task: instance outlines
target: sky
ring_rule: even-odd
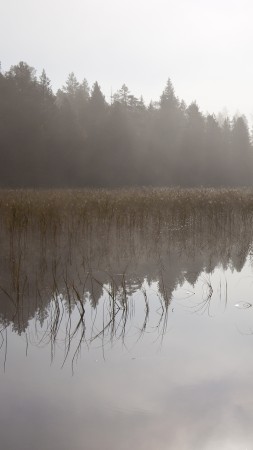
[[[252,0],[139,0],[38,0],[0,0],[0,59],[3,71],[22,60],[36,68],[38,75],[44,67],[55,91],[63,85],[72,70],[80,81],[85,77],[91,86],[97,79],[107,99],[125,83],[133,94],[137,96],[143,95],[145,102],[159,99],[168,78],[172,81],[177,96],[188,104],[196,100],[202,112],[216,113],[227,110],[231,116],[238,113],[245,114],[251,122],[253,118],[252,84],[253,74],[252,44],[253,40],[253,4]]]

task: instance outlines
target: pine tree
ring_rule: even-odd
[[[48,98],[52,96],[52,91],[51,82],[49,78],[48,78],[44,69],[43,69],[42,73],[39,79],[39,84],[41,88],[43,98]]]

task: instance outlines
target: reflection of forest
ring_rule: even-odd
[[[103,294],[103,288],[106,284],[116,294],[123,289],[126,297],[140,289],[145,279],[150,283],[157,280],[161,296],[167,303],[176,285],[186,280],[193,285],[203,270],[210,272],[220,263],[224,268],[229,265],[240,271],[250,250],[252,238],[252,217],[237,214],[227,216],[221,213],[214,216],[193,216],[178,220],[172,219],[163,223],[148,219],[132,226],[118,225],[112,221],[100,223],[90,221],[87,225],[71,228],[67,226],[57,233],[48,230],[45,234],[35,229],[23,231],[3,229],[1,237],[0,312],[1,321],[3,325],[11,324],[16,331],[20,333],[26,329],[31,318],[36,317],[42,323],[48,313],[47,309],[54,296],[62,294],[71,309],[76,303],[76,298],[80,302],[90,301],[93,307],[97,305]]]

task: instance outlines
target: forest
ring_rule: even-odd
[[[64,86],[55,93],[44,69],[39,77],[35,69],[24,62],[10,67],[8,71],[0,73],[0,186],[12,188],[89,187],[166,186],[204,186],[208,187],[229,186],[251,186],[253,181],[253,149],[247,121],[244,116],[228,117],[202,113],[196,101],[188,105],[176,95],[171,80],[169,79],[158,101],[145,104],[143,98],[136,98],[125,84],[107,102],[97,81],[90,88],[86,80],[79,82],[74,73],[70,73]]]

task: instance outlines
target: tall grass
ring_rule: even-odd
[[[186,215],[205,211],[214,214],[222,210],[226,212],[237,211],[244,213],[253,212],[253,190],[247,188],[243,189],[208,189],[204,188],[192,189],[168,188],[135,188],[130,189],[122,189],[106,190],[102,189],[66,190],[0,190],[0,213],[2,221],[11,228],[24,228],[30,225],[39,225],[42,230],[48,226],[55,228],[66,221],[83,221],[88,222],[92,218],[99,220],[113,220],[121,222],[126,220],[134,223],[136,218],[155,217],[159,220],[175,214]]]

